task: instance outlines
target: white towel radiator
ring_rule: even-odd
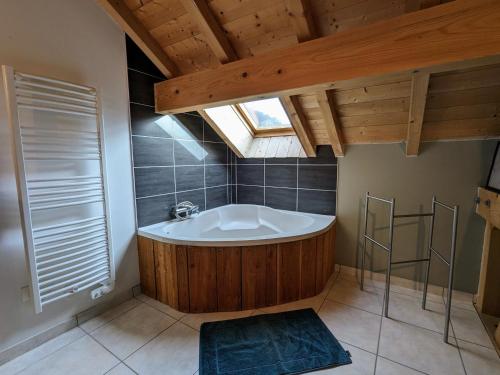
[[[17,181],[26,253],[30,271],[33,300],[36,313],[42,312],[43,306],[100,284],[110,284],[114,279],[114,265],[112,257],[106,182],[103,134],[101,128],[99,101],[95,89],[54,79],[16,72],[11,67],[3,66],[2,70],[7,101],[8,114],[14,142]]]

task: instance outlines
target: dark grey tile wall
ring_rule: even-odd
[[[201,210],[209,209],[230,203],[267,205],[274,208],[334,215],[336,210],[337,162],[329,146],[319,146],[317,158],[238,159],[221,139],[201,117],[193,113],[170,116],[159,115],[154,112],[154,83],[166,79],[131,40],[127,38],[127,51],[131,124],[138,227],[171,219],[170,210],[176,203],[187,200],[199,205]]]
[[[154,111],[154,97],[153,84],[166,79],[128,37],[127,40],[127,53],[132,141],[138,226],[140,227],[171,219],[170,210],[176,203],[188,200],[200,206],[201,211],[230,203],[231,187],[228,180],[229,154],[227,146],[199,115],[191,113],[172,116],[157,115]]]
[[[248,204],[260,204],[279,209],[332,215],[336,215],[337,165],[337,161],[330,146],[319,146],[317,158],[285,158],[263,159],[240,159],[231,153],[231,167],[229,171],[232,186],[230,193],[231,203]]]

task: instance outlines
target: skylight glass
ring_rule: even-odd
[[[291,128],[290,121],[279,99],[277,98],[273,98],[269,99],[266,99],[243,103],[239,104],[251,122],[255,130],[278,129],[282,129]]]

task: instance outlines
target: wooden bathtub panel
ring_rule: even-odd
[[[278,304],[294,301],[300,299],[301,285],[301,240],[293,242],[278,244]]]
[[[189,246],[187,249],[188,260],[189,290],[189,309],[190,313],[209,312],[217,311],[217,256],[215,248],[205,247],[193,247]]]
[[[154,255],[153,240],[145,237],[138,236],[138,251],[139,261],[140,281],[142,293],[152,298],[156,298],[156,289],[155,272]]]
[[[301,254],[301,283],[300,298],[307,298],[316,295],[316,268],[317,246],[317,242],[316,238],[311,238],[302,241]]]
[[[241,294],[241,279],[242,275],[241,266],[241,248],[237,247],[228,247],[226,248],[217,248],[217,301],[218,311],[229,311],[240,310],[242,302]]]
[[[177,273],[177,266],[175,246],[157,241],[154,241],[154,250],[156,273],[156,287],[157,299],[161,302],[166,304],[176,309],[179,309],[178,296]]]
[[[180,311],[194,313],[251,309],[285,303],[320,294],[334,270],[335,242],[335,224],[330,230],[314,238],[281,244],[243,247],[226,247],[218,248],[181,246],[159,242],[138,235],[139,260],[142,288],[145,294],[171,306]]]
[[[178,310],[184,312],[190,312],[189,280],[188,267],[187,246],[175,246],[176,257],[177,271],[178,298]]]
[[[266,245],[262,246],[242,247],[242,308],[243,310],[275,305],[277,302],[277,277],[276,273],[277,263],[277,256],[276,245]]]

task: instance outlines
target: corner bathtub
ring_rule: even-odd
[[[138,232],[139,258],[142,292],[180,311],[193,313],[244,310],[280,304],[314,296],[322,291],[334,270],[335,236],[335,216],[320,215],[279,210],[257,205],[229,205],[202,212],[185,221],[171,221],[140,228]]]
[[[202,246],[228,246],[259,245],[292,241],[310,237],[325,231],[333,224],[335,217],[322,215],[272,209],[268,207],[256,205],[228,205],[212,209],[195,215],[191,218],[183,221],[176,221],[164,222],[140,228],[137,234],[156,240],[179,245]]]

